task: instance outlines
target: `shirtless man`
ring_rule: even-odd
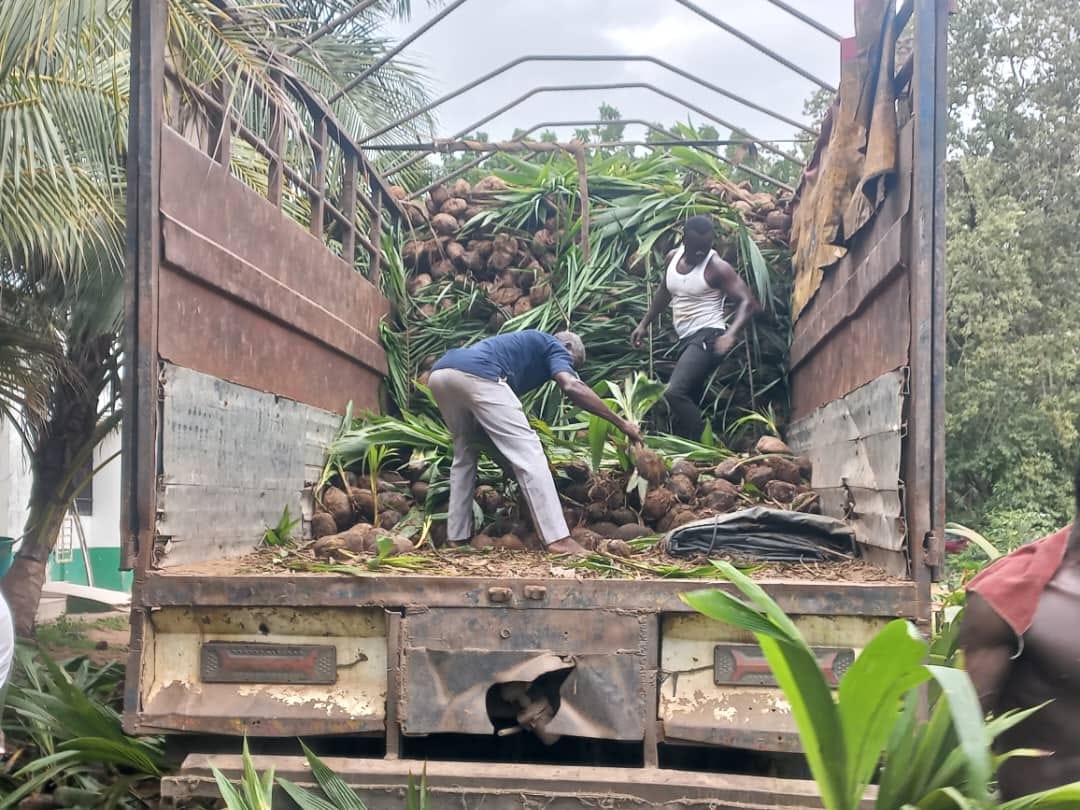
[[[721,259],[713,248],[715,230],[712,219],[699,214],[685,221],[683,245],[669,254],[667,270],[642,321],[632,332],[631,343],[635,349],[643,344],[648,328],[664,308],[671,304],[675,331],[680,342],[680,353],[664,395],[673,419],[673,429],[680,436],[697,441],[702,438],[704,423],[700,410],[700,402],[707,379],[735,344],[739,332],[761,308],[748,287],[731,265]],[[729,304],[735,308],[729,324],[725,310]]]
[[[994,564],[970,584],[960,635],[967,668],[985,711],[998,715],[1011,709],[1022,709],[1054,701],[998,739],[1000,752],[1021,748],[1038,749],[1051,752],[1047,757],[1010,759],[999,768],[999,783],[1004,798],[1009,799],[1080,780],[1080,632],[1080,521],[1056,534],[1022,548]],[[1080,511],[1080,466],[1074,480],[1078,515]]]

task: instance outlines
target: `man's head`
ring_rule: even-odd
[[[554,335],[555,339],[561,343],[570,353],[574,367],[579,368],[584,364],[586,356],[585,347],[580,337],[575,333],[568,331],[562,331]]]
[[[696,215],[687,219],[684,225],[684,237],[683,241],[684,255],[688,264],[693,265],[701,264],[712,249],[715,238],[715,227],[711,218],[703,215]]]

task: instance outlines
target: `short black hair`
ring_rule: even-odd
[[[693,234],[700,237],[706,238],[715,236],[715,226],[712,219],[705,215],[694,215],[686,220],[684,227],[684,234]]]

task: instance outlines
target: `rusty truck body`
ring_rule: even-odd
[[[678,595],[702,582],[462,578],[422,575],[236,574],[226,561],[250,550],[265,526],[315,481],[348,399],[359,409],[379,408],[379,383],[387,368],[377,329],[389,306],[379,292],[381,220],[401,213],[386,184],[325,104],[287,75],[281,86],[310,113],[313,168],[298,171],[283,159],[279,125],[262,140],[231,119],[219,95],[188,84],[166,66],[163,2],[135,0],[133,32],[123,449],[125,559],[135,573],[124,723],[129,732],[173,735],[189,752],[182,772],[165,783],[174,799],[214,793],[210,764],[235,770],[241,734],[286,774],[304,782],[302,760],[273,740],[322,740],[328,761],[379,808],[393,806],[408,776],[425,768],[435,807],[630,806],[813,807],[813,785],[768,775],[758,764],[799,751],[794,722],[751,637],[693,613]],[[877,583],[804,578],[761,581],[837,675],[875,631],[900,616],[927,627],[943,531],[943,301],[944,2],[908,0],[890,21],[897,31],[912,31],[910,54],[888,78],[898,113],[896,166],[879,189],[879,204],[842,259],[827,271],[795,324],[790,358],[791,442],[811,458],[826,508],[856,522],[865,555],[895,576]],[[526,682],[553,669],[562,673],[548,735],[561,738],[553,758],[528,734],[495,738],[487,701],[499,679]],[[240,140],[265,157],[269,168],[263,195],[230,175],[229,148]],[[281,210],[284,185],[308,195],[312,226],[306,230]],[[325,222],[333,223],[335,250],[329,250]]]

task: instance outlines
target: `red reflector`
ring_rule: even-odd
[[[729,644],[716,646],[714,656],[714,681],[716,685],[742,685],[778,686],[767,660],[757,644]],[[812,649],[830,685],[836,686],[854,660],[854,650],[850,648],[832,648],[816,647]]]
[[[256,643],[208,642],[201,645],[201,679],[208,683],[276,683],[299,684],[333,684],[337,681],[336,647],[329,645],[292,645]]]

